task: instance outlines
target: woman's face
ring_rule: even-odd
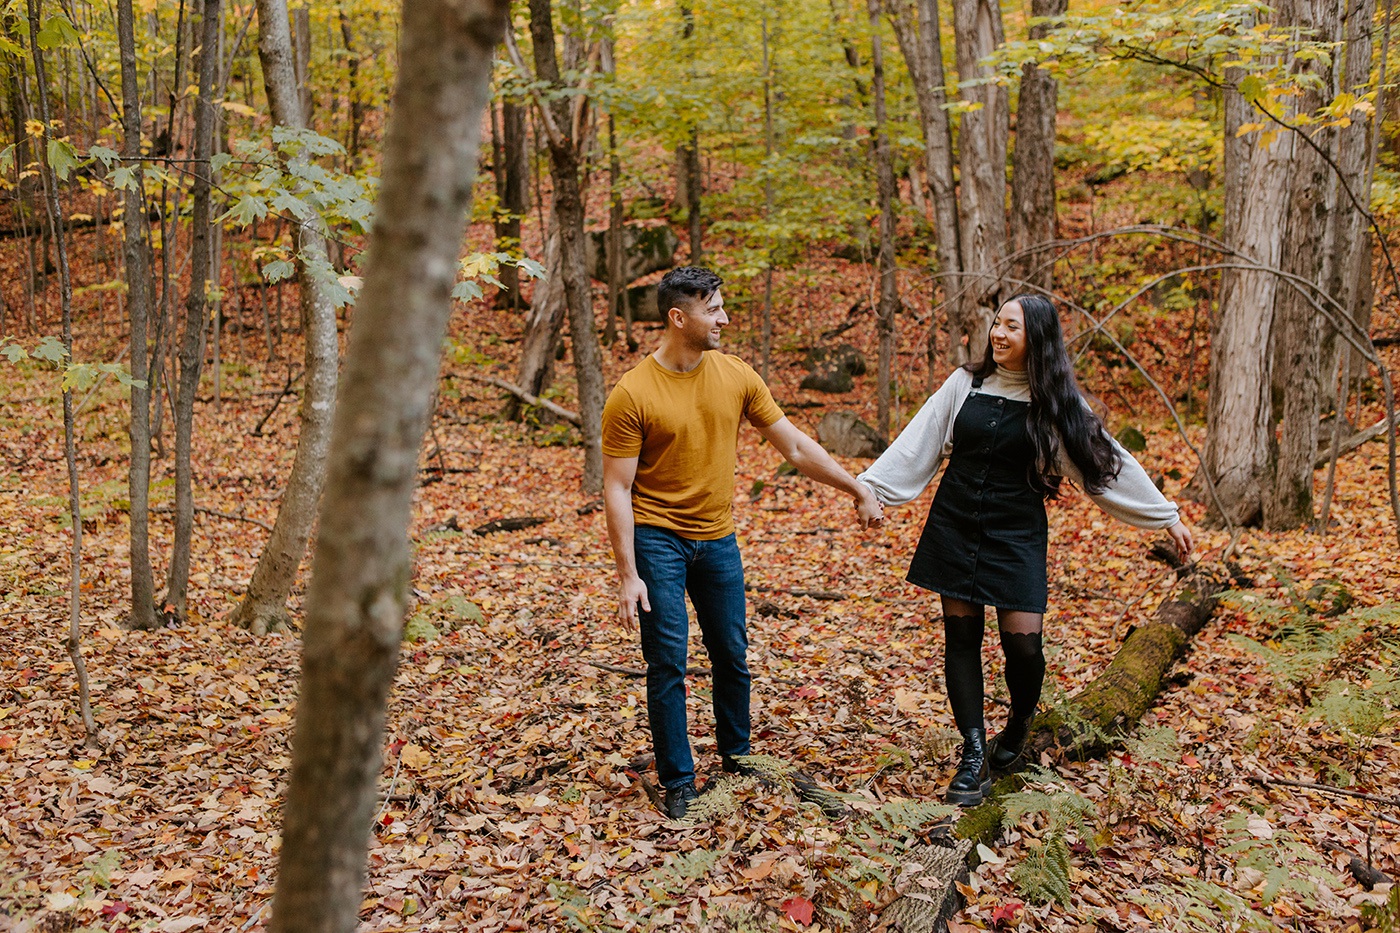
[[[994,360],[998,366],[1015,371],[1024,371],[1027,350],[1025,324],[1023,310],[1018,302],[1011,301],[1001,307],[993,321],[989,336]]]

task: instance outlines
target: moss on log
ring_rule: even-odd
[[[1107,668],[1079,693],[1070,698],[1068,715],[1053,710],[1039,717],[1029,745],[1037,754],[1057,744],[1067,756],[1079,758],[1097,756],[1105,751],[1105,738],[1112,740],[1135,726],[1157,697],[1168,670],[1215,611],[1218,596],[1230,580],[1226,569],[1217,565],[1198,565],[1181,574],[1175,591],[1159,605],[1151,621],[1132,630]],[[980,806],[966,810],[947,828],[948,844],[965,853],[965,862],[949,865],[948,846],[927,847],[938,859],[920,860],[921,849],[910,854],[928,869],[925,877],[938,876],[945,884],[925,888],[914,897],[906,895],[893,902],[882,917],[885,929],[910,933],[946,933],[948,921],[963,905],[955,883],[966,878],[968,868],[978,864],[977,844],[991,844],[1000,832],[1004,797],[1021,789],[1025,782],[1019,775],[1009,775],[996,782],[989,797]]]

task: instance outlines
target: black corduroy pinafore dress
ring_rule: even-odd
[[[1048,529],[1043,496],[1031,487],[1027,472],[1036,457],[1027,429],[1028,403],[980,393],[981,379],[976,379],[956,418],[953,433],[953,446],[907,576],[908,582],[940,594],[976,604],[1020,611],[1045,613],[1047,598],[1046,562]]]

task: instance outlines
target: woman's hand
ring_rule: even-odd
[[[1193,539],[1189,528],[1181,520],[1166,530],[1175,544],[1179,557],[1183,563],[1188,562],[1193,546]]]
[[[883,507],[873,490],[867,485],[863,483],[858,483],[861,489],[860,495],[856,497],[855,504],[857,515],[857,523],[863,529],[867,529],[880,526],[883,521]]]

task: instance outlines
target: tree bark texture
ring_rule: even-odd
[[[1328,240],[1335,244],[1337,260],[1331,268],[1332,276],[1323,288],[1334,296],[1364,333],[1371,330],[1373,240],[1367,219],[1355,207],[1338,180],[1334,189],[1336,205],[1329,215]],[[1376,14],[1376,0],[1349,0],[1343,16],[1340,79],[1340,90],[1360,95],[1369,88],[1374,47],[1372,35]],[[1374,115],[1365,118],[1354,112],[1350,126],[1335,128],[1335,152],[1342,179],[1363,204],[1369,205],[1371,188],[1371,155],[1379,128]],[[1344,342],[1338,340],[1335,329],[1324,323],[1321,349],[1322,411],[1344,408],[1346,387],[1338,393],[1333,379],[1341,367],[1341,354],[1350,356],[1350,371],[1359,373],[1364,364]]]
[[[1018,104],[1011,194],[1010,247],[1013,254],[1019,254],[1012,267],[1012,275],[1025,285],[1017,283],[1012,290],[1019,292],[1029,287],[1047,290],[1053,289],[1052,255],[1042,251],[1026,252],[1055,238],[1056,214],[1054,163],[1057,105],[1057,81],[1033,62],[1023,64]],[[1032,0],[1031,13],[1035,18],[1056,18],[1066,13],[1068,0]],[[1044,38],[1054,26],[1039,22],[1030,28],[1029,37],[1032,42]]]
[[[175,513],[174,536],[165,599],[167,610],[182,620],[185,616],[192,547],[194,508],[192,453],[195,402],[203,366],[207,331],[206,297],[211,256],[211,181],[209,160],[212,156],[216,110],[213,93],[218,80],[221,0],[204,0],[201,22],[202,35],[198,85],[199,94],[195,110],[191,201],[190,280],[185,306],[184,330],[179,353],[179,370],[175,417]]]
[[[365,871],[366,847],[380,773],[386,698],[395,672],[410,580],[410,553],[406,536],[420,447],[428,422],[478,155],[482,117],[488,99],[493,49],[503,35],[509,6],[504,0],[417,0],[404,6],[398,86],[386,133],[381,188],[335,424],[307,609],[302,672],[276,893],[269,928],[275,933],[351,933],[356,929]]]
[[[1004,36],[1000,8],[994,0],[957,0],[953,3],[956,52],[962,99],[981,107],[961,113],[959,144],[960,186],[960,244],[964,273],[959,282],[961,297],[949,309],[949,359],[955,364],[981,358],[986,348],[991,319],[1005,296],[1002,264],[1007,254],[1006,193],[1007,142],[1009,131],[1009,108],[1007,91],[994,81],[995,70],[980,63],[1003,44]],[[968,82],[978,80],[986,82],[969,87]]]
[[[584,493],[594,494],[602,492],[601,416],[606,397],[601,354],[592,305],[591,285],[585,262],[584,206],[579,176],[582,156],[567,98],[560,97],[545,105],[552,113],[555,129],[548,134],[553,186],[553,206],[558,225],[560,268],[568,314],[585,452],[582,486]],[[552,88],[563,89],[555,44],[551,0],[530,0],[530,25],[537,78]]]
[[[1220,316],[1212,333],[1206,462],[1227,515],[1221,517],[1213,500],[1209,503],[1208,523],[1255,524],[1262,516],[1265,477],[1268,473],[1273,436],[1271,377],[1275,297],[1281,285],[1273,273],[1235,270],[1223,275]],[[1247,165],[1236,173],[1227,165],[1227,177],[1244,186],[1242,194],[1226,193],[1226,208],[1238,207],[1238,217],[1227,218],[1226,226],[1234,238],[1227,243],[1242,255],[1265,266],[1279,267],[1288,208],[1295,134],[1271,127],[1268,132],[1251,134]]]
[[[935,0],[890,0],[892,25],[914,84],[925,148],[925,167],[934,216],[937,268],[935,294],[940,286],[945,303],[958,292],[962,262],[959,241],[958,209],[953,167],[951,128],[946,108],[947,98],[938,9]],[[930,393],[937,388],[937,321],[929,323],[927,388]],[[950,364],[957,364],[951,355]]]
[[[330,443],[338,376],[339,346],[335,308],[322,279],[331,272],[326,241],[316,226],[303,220],[296,228],[300,310],[304,339],[305,390],[302,399],[297,450],[276,520],[243,598],[230,616],[230,621],[259,635],[285,627],[288,620],[286,605],[307,547],[323,486]],[[307,128],[301,95],[295,82],[294,59],[285,0],[258,0],[259,52],[266,91],[275,124],[296,130]]]
[[[128,474],[130,530],[131,604],[126,623],[130,629],[151,630],[160,624],[155,609],[155,586],[149,546],[150,430],[150,378],[148,358],[148,333],[152,306],[151,257],[148,223],[145,210],[141,156],[142,127],[140,82],[135,51],[132,0],[118,0],[118,32],[122,90],[123,161],[133,174],[133,181],[123,192],[123,249],[127,292],[126,301],[130,322],[129,355],[131,372],[130,459]]]
[[[1221,314],[1212,338],[1211,391],[1206,467],[1216,479],[1226,515],[1212,504],[1208,519],[1283,529],[1307,524],[1313,517],[1312,494],[1319,419],[1328,385],[1335,379],[1335,354],[1327,348],[1335,333],[1298,288],[1267,272],[1233,271],[1223,281]],[[1244,193],[1227,192],[1227,210],[1238,205],[1238,217],[1226,219],[1231,245],[1245,256],[1311,283],[1321,293],[1354,308],[1367,291],[1369,256],[1358,255],[1369,243],[1351,195],[1368,201],[1363,135],[1330,128],[1286,130],[1261,114],[1265,132],[1252,135],[1248,168],[1237,175]],[[1287,64],[1296,72],[1309,72],[1313,82],[1274,116],[1290,125],[1333,98],[1339,90],[1355,91],[1369,80],[1369,47],[1348,48],[1344,40],[1361,29],[1358,18],[1373,6],[1344,8],[1343,0],[1292,0],[1276,6],[1277,25],[1338,43],[1341,56],[1356,55],[1351,61],[1298,58]]]
[[[891,149],[887,128],[884,59],[880,29],[880,0],[867,0],[872,46],[872,87],[875,120],[874,133],[877,191],[880,212],[879,225],[878,267],[880,280],[879,297],[876,312],[876,327],[878,335],[877,390],[877,430],[882,440],[888,442],[891,428],[893,371],[896,334],[896,316],[899,304],[896,276],[895,241],[895,182]]]
[[[1276,335],[1273,380],[1274,420],[1281,422],[1277,448],[1270,461],[1263,504],[1264,525],[1272,530],[1307,526],[1313,518],[1314,463],[1318,442],[1322,381],[1320,345],[1325,324],[1299,289],[1285,286],[1278,291],[1275,310]],[[1283,269],[1321,287],[1340,279],[1331,271],[1346,260],[1346,247],[1327,234],[1339,231],[1329,220],[1339,208],[1339,182],[1324,156],[1340,156],[1336,148],[1337,132],[1328,127],[1309,134],[1316,148],[1297,138],[1290,178],[1289,210],[1280,260]],[[1292,5],[1297,26],[1316,37],[1342,39],[1342,0],[1300,0]],[[1297,99],[1295,109],[1298,114],[1312,113],[1337,92],[1337,75],[1330,63],[1314,58],[1295,67],[1320,83],[1306,88]]]

